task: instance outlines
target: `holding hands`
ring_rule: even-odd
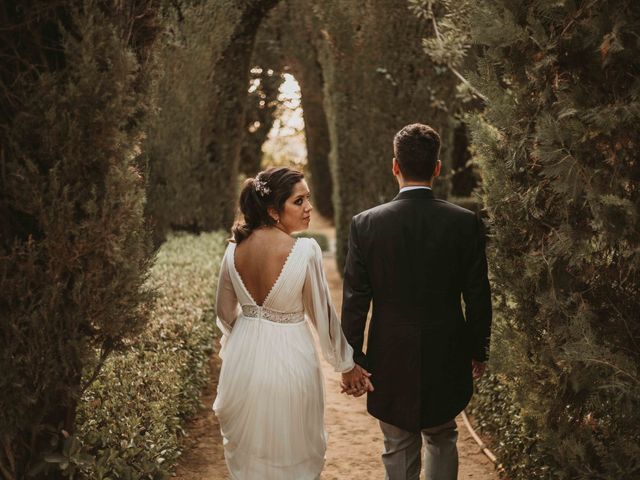
[[[342,373],[341,392],[356,397],[360,396],[367,392],[372,392],[374,388],[370,380],[371,374],[360,366],[357,363],[352,370]]]
[[[359,365],[357,363],[350,371],[342,373],[341,392],[355,397],[359,397],[365,393],[374,391],[374,388],[370,380],[371,374]],[[486,369],[486,362],[481,362],[476,360],[472,360],[472,372],[474,380],[477,380],[482,377]]]

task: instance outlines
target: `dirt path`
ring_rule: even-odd
[[[376,420],[367,414],[365,397],[355,399],[340,394],[339,377],[324,360],[322,366],[326,382],[326,405],[325,418],[329,439],[325,466],[321,480],[368,480],[384,478],[384,471],[380,458],[383,446],[382,437]],[[174,476],[181,480],[225,480],[229,478],[224,461],[219,425],[211,409],[217,384],[217,373],[221,362],[215,354],[211,360],[212,374],[210,385],[202,397],[203,409],[189,426],[185,452]],[[461,421],[458,418],[460,467],[459,480],[498,480],[492,464],[480,451]],[[325,270],[336,307],[340,312],[342,283],[332,254],[327,254],[325,258]],[[332,237],[336,234],[330,227],[317,223],[313,229]]]

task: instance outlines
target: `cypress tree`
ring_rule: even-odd
[[[165,9],[169,27],[165,36],[160,56],[164,73],[159,86],[159,116],[151,128],[147,147],[151,173],[148,213],[155,227],[155,243],[160,243],[170,229],[196,232],[230,228],[236,213],[237,185],[240,151],[243,137],[251,55],[258,26],[266,13],[277,0],[182,0],[169,3]]]
[[[517,450],[524,442],[503,441],[497,447],[513,479],[590,479],[599,478],[632,479],[640,477],[640,260],[640,165],[636,159],[640,138],[640,45],[637,34],[640,29],[640,4],[635,1],[523,1],[487,0],[471,3],[471,40],[483,48],[472,84],[488,98],[485,113],[473,117],[473,144],[482,165],[484,200],[491,218],[492,242],[490,260],[497,303],[496,338],[493,342],[493,367],[513,403],[527,451]],[[509,419],[503,420],[507,428],[492,432],[498,436],[510,433]],[[526,458],[536,451],[535,461]]]
[[[305,136],[308,160],[307,169],[314,206],[317,212],[332,221],[334,216],[333,195],[333,181],[329,161],[331,147],[326,113],[324,106],[324,78],[318,55],[318,50],[313,40],[316,33],[310,20],[308,11],[294,9],[284,1],[271,12],[279,27],[277,34],[281,47],[284,63],[299,82],[305,127]]]
[[[158,114],[150,126],[144,151],[148,159],[150,174],[148,194],[147,214],[154,227],[154,243],[159,246],[170,229],[180,230],[199,231],[204,229],[207,206],[203,204],[203,198],[211,173],[205,160],[204,143],[204,127],[210,115],[209,106],[211,99],[210,75],[214,64],[215,47],[224,30],[221,25],[214,26],[217,8],[211,1],[186,0],[173,2],[163,10],[167,26],[158,56],[162,69],[158,87]]]
[[[240,154],[240,173],[251,176],[259,170],[262,157],[261,147],[274,123],[277,112],[279,87],[284,79],[283,74],[288,72],[294,75],[300,86],[307,152],[307,163],[305,167],[316,211],[329,219],[333,219],[332,182],[329,166],[329,155],[330,149],[328,127],[323,105],[323,81],[317,51],[312,42],[312,31],[305,24],[305,16],[309,12],[292,12],[286,3],[281,2],[263,18],[257,34],[251,61],[251,84],[247,101],[244,136]]]
[[[211,100],[208,106],[209,112],[205,134],[203,163],[207,173],[205,187],[202,192],[201,205],[205,206],[203,224],[205,229],[230,228],[236,214],[238,167],[244,121],[251,56],[257,31],[261,21],[269,10],[276,4],[278,0],[255,0],[238,3],[230,0],[226,0],[217,5],[216,13],[228,29],[226,35],[219,36],[220,40],[216,45],[215,61],[210,79]]]
[[[279,89],[284,80],[284,66],[278,40],[277,27],[270,19],[271,13],[263,19],[258,30],[251,58],[250,81],[245,114],[245,125],[240,154],[239,171],[246,176],[254,176],[261,168],[262,154],[262,146],[266,140],[274,124],[279,104]]]
[[[156,0],[136,0],[113,2],[77,2],[32,0],[1,4],[0,52],[3,60],[0,76],[0,307],[0,476],[7,479],[25,478],[29,470],[35,478],[60,478],[71,474],[82,459],[74,432],[76,408],[82,392],[92,381],[106,357],[145,325],[150,296],[144,285],[151,257],[148,230],[143,219],[146,166],[140,154],[145,122],[152,107],[154,48],[160,25]]]
[[[481,111],[486,99],[479,91],[472,86],[462,73],[473,68],[477,59],[478,52],[470,44],[470,24],[472,20],[469,13],[471,7],[470,2],[462,0],[408,0],[409,10],[427,26],[427,36],[422,39],[422,45],[425,53],[438,69],[448,70],[458,81],[456,96],[440,99],[446,106],[451,115],[451,120],[442,141],[450,143],[450,170],[441,172],[441,176],[448,184],[450,201],[476,211],[479,207],[475,192],[480,180],[477,165],[474,161],[469,147],[470,141],[469,130],[464,117],[473,111]]]
[[[258,66],[255,61],[251,70],[251,80],[252,84],[248,94],[244,136],[241,147],[239,166],[239,171],[247,177],[256,175],[261,170],[262,146],[266,140],[273,126],[277,107],[279,88],[284,79],[283,75],[265,66]]]

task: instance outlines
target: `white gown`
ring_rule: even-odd
[[[349,371],[354,366],[352,349],[345,338],[331,300],[322,264],[322,254],[316,240],[300,237],[295,242],[278,277],[261,306],[253,300],[235,267],[234,258],[236,243],[230,243],[222,260],[216,306],[218,318],[217,323],[223,333],[221,353],[222,363],[217,393],[213,408],[220,422],[226,462],[232,478],[236,480],[310,480],[318,478],[323,467],[326,447],[326,433],[324,429],[324,389],[321,369],[313,338],[305,314],[316,329],[324,356],[337,372]]]

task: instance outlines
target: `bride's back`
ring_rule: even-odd
[[[259,229],[254,231],[236,247],[234,260],[236,269],[253,300],[259,305],[263,304],[277,280],[295,243],[295,239],[275,228]]]

